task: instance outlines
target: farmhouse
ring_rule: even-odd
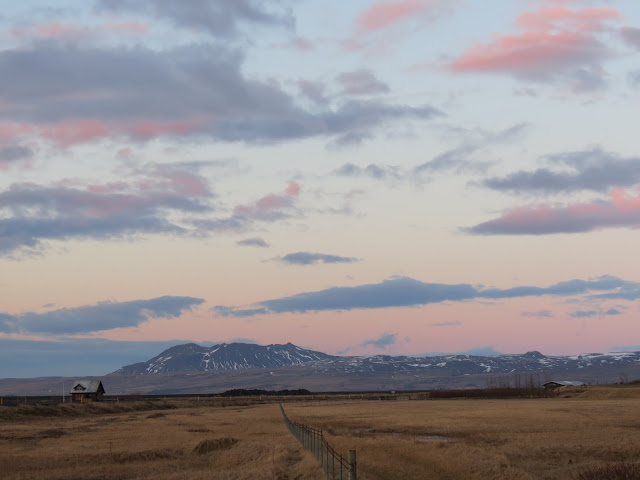
[[[105,392],[103,385],[100,380],[79,380],[74,382],[73,386],[70,392],[71,393],[72,401],[76,401],[80,402],[85,401],[101,401]]]
[[[550,381],[543,384],[543,387],[547,389],[552,389],[567,386],[579,387],[587,385],[584,382],[580,381],[566,381],[562,380],[564,381]]]

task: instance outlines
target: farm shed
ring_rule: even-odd
[[[567,386],[579,387],[587,385],[584,382],[580,381],[568,381],[562,380],[564,381],[550,381],[543,384],[543,387],[547,389],[552,389]]]
[[[105,392],[103,385],[100,380],[80,380],[74,382],[73,386],[70,392],[71,393],[72,401],[76,401],[80,402],[85,401],[101,401]]]

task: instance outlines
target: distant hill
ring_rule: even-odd
[[[640,352],[595,353],[572,356],[546,356],[536,350],[522,354],[507,354],[487,356],[455,354],[425,357],[421,356],[380,355],[370,356],[335,356],[299,347],[290,343],[263,346],[254,344],[234,343],[205,347],[190,343],[169,348],[150,360],[125,366],[116,371],[111,375],[145,375],[202,372],[218,372],[298,366],[309,367],[314,374],[331,375],[335,374],[361,378],[389,375],[408,375],[416,378],[435,377],[457,377],[473,375],[484,375],[493,376],[521,374],[523,382],[526,375],[531,382],[530,374],[537,373],[537,381],[552,377],[563,380],[606,381],[626,380],[630,372],[640,367]]]
[[[571,356],[548,356],[536,351],[515,355],[488,356],[464,354],[443,354],[431,357],[378,355],[372,356],[333,356],[299,347],[292,344],[263,346],[251,344],[235,343],[205,347],[190,343],[169,348],[150,360],[122,367],[112,374],[94,378],[102,381],[108,395],[145,394],[195,394],[227,392],[234,389],[289,390],[304,389],[314,392],[344,392],[458,389],[537,385],[552,380],[572,380],[592,384],[609,384],[640,379],[640,352],[594,353]],[[0,392],[3,396],[14,395],[59,395],[63,384],[75,378],[50,377],[29,379],[0,379]]]
[[[150,360],[125,366],[112,373],[115,374],[129,375],[150,374],[161,374],[183,372],[199,372],[222,371],[293,366],[326,361],[336,358],[327,354],[302,348],[289,343],[285,345],[276,344],[264,346],[253,344],[237,343],[221,344],[210,347],[205,347],[192,343],[171,347]]]

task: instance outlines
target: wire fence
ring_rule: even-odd
[[[299,423],[290,421],[285,412],[281,404],[279,405],[286,425],[289,430],[299,441],[303,447],[312,452],[323,468],[326,474],[328,480],[357,480],[357,471],[356,450],[350,450],[347,458],[336,452],[325,439],[322,431]]]

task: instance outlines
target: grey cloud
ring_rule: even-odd
[[[443,327],[458,326],[462,325],[462,321],[447,321],[445,322],[440,322],[431,324],[428,326],[435,327]]]
[[[165,296],[146,300],[138,300],[126,302],[105,302],[94,305],[61,309],[43,313],[27,313],[15,315],[1,314],[0,320],[3,324],[5,333],[42,333],[59,335],[76,334],[83,334],[107,330],[137,326],[151,318],[175,318],[193,307],[204,303],[203,299],[190,297],[170,296]]]
[[[336,110],[322,115],[328,133],[345,134],[351,132],[363,132],[386,121],[408,119],[420,119],[425,120],[440,116],[442,112],[430,106],[413,107],[386,103],[373,100],[359,101],[352,100],[346,103]]]
[[[431,174],[449,172],[460,173],[474,171],[485,171],[487,167],[487,162],[474,162],[469,157],[476,152],[495,144],[512,142],[522,137],[529,127],[525,122],[496,132],[476,131],[463,131],[464,136],[474,136],[473,140],[465,140],[463,144],[439,154],[430,160],[404,171],[398,167],[390,165],[369,164],[365,167],[361,167],[352,163],[347,163],[332,172],[332,175],[350,177],[367,177],[382,180],[414,180],[425,174]],[[355,143],[359,139],[354,139]]]
[[[257,247],[268,248],[269,244],[263,239],[258,237],[253,237],[255,238],[249,238],[241,240],[235,243],[238,245],[245,246],[252,246]]]
[[[209,189],[206,179],[197,173],[198,166],[183,164],[171,165],[155,164],[130,172],[128,181],[98,184],[76,182],[63,185],[14,184],[0,194],[0,256],[11,256],[19,252],[25,253],[41,248],[45,240],[86,239],[113,239],[141,233],[178,235],[197,234],[194,216],[209,214],[213,211],[210,202],[214,195]]]
[[[621,208],[612,202],[597,201],[590,204],[581,204],[576,206],[556,207],[522,208],[510,211],[495,219],[461,230],[466,233],[480,235],[544,235],[564,233],[582,233],[607,228],[637,228],[640,224],[640,209],[634,208]]]
[[[625,42],[627,42],[631,46],[640,51],[640,28],[630,27],[623,27],[621,30],[621,35]]]
[[[390,90],[389,86],[376,78],[374,74],[369,70],[365,69],[361,69],[356,71],[343,73],[335,78],[342,88],[342,95],[370,95],[388,93]]]
[[[230,307],[218,305],[211,308],[212,312],[221,317],[230,317],[243,318],[266,314],[270,313],[268,309],[264,308],[247,309],[239,310]]]
[[[410,307],[450,301],[466,301],[480,298],[501,299],[548,295],[567,296],[587,295],[588,299],[595,299],[602,295],[593,292],[606,292],[610,294],[633,290],[640,294],[640,283],[628,282],[612,276],[603,276],[589,280],[573,280],[557,283],[548,287],[522,286],[506,289],[479,288],[468,284],[441,284],[425,283],[406,277],[395,277],[376,284],[370,284],[351,287],[334,287],[322,290],[262,301],[248,308],[238,307],[218,306],[216,311],[225,316],[245,317],[257,314],[282,313],[300,313],[318,311],[391,308],[389,307]]]
[[[429,105],[419,107],[385,103],[378,101],[350,101],[336,108],[317,112],[310,112],[297,105],[293,97],[272,83],[246,78],[241,68],[244,59],[241,53],[217,46],[194,45],[158,52],[141,47],[113,50],[50,43],[0,52],[0,101],[3,105],[0,118],[49,126],[56,122],[91,121],[97,135],[125,136],[132,139],[147,139],[155,135],[199,135],[219,140],[249,142],[272,141],[319,136],[336,137],[334,144],[340,145],[357,138],[361,141],[371,135],[373,130],[394,121],[430,119],[443,114]],[[55,130],[49,129],[49,135],[55,136]]]
[[[30,148],[22,146],[16,145],[11,145],[0,148],[0,162],[4,162],[9,163],[28,158],[32,156],[33,152]]]
[[[380,180],[383,179],[396,179],[400,177],[396,167],[385,165],[381,166],[374,164],[370,164],[363,168],[351,163],[347,163],[334,171],[332,175],[347,177],[367,177]]]
[[[640,345],[626,345],[622,346],[614,346],[609,348],[608,351],[613,352],[631,352],[640,351]]]
[[[241,232],[249,228],[252,222],[245,217],[234,215],[225,218],[209,219],[194,219],[189,222],[196,230],[193,234],[204,234],[212,232]]]
[[[396,343],[397,339],[397,334],[388,334],[388,333],[380,336],[379,338],[365,341],[361,344],[361,347],[366,347],[371,346],[377,349],[384,349]]]
[[[623,300],[634,301],[640,299],[640,284],[628,282],[622,285],[615,291],[593,295],[592,298],[597,299],[618,299]]]
[[[598,66],[595,67],[581,68],[576,69],[568,75],[571,87],[574,93],[584,93],[604,89],[607,85],[605,72]]]
[[[356,165],[351,163],[346,163],[341,167],[333,172],[335,175],[342,176],[357,176],[361,174],[363,169]]]
[[[523,286],[506,289],[485,289],[479,292],[478,297],[497,299],[533,296],[551,295],[572,296],[586,293],[592,291],[614,290],[628,286],[638,286],[634,283],[624,281],[616,277],[610,276],[603,276],[590,280],[582,280],[578,279],[567,281],[557,283],[548,287]]]
[[[325,94],[325,88],[323,84],[318,82],[314,82],[306,80],[299,80],[298,83],[298,87],[301,94],[305,97],[311,100],[317,104],[324,105],[328,103],[329,101]]]
[[[230,37],[236,34],[240,23],[261,24],[272,26],[282,26],[293,27],[294,20],[285,3],[277,0],[269,2],[267,8],[265,2],[249,0],[193,0],[183,1],[149,0],[98,0],[97,7],[102,10],[120,12],[136,12],[165,19],[180,27],[202,30],[221,37]]]
[[[179,167],[156,166],[145,173],[132,174],[131,183],[121,182],[114,184],[71,186],[45,186],[33,184],[15,184],[5,191],[0,191],[0,212],[5,213],[0,218],[0,256],[11,255],[17,251],[40,248],[44,240],[60,240],[74,238],[110,239],[141,233],[187,234],[195,232],[175,222],[176,214],[182,216],[185,223],[190,216],[210,213],[212,209],[208,202],[212,197],[205,180],[196,173]]]
[[[352,147],[356,147],[360,145],[372,137],[371,133],[363,131],[357,131],[355,132],[348,132],[344,134],[338,136],[334,139],[328,144],[329,149],[338,150],[344,148]]]
[[[111,50],[52,44],[17,50],[4,50],[0,55],[0,95],[5,104],[2,115],[29,121],[58,121],[69,117],[111,119],[138,119],[143,111],[146,118],[157,120],[215,113],[228,115],[243,109],[256,112],[288,99],[277,89],[258,82],[245,81],[238,70],[243,57],[237,52],[212,46],[194,45],[159,53],[144,48]],[[272,96],[259,99],[263,93]],[[72,95],[80,91],[83,95]]]
[[[599,316],[607,316],[618,315],[622,313],[614,308],[604,311],[600,309],[596,310],[580,310],[570,313],[569,315],[574,318],[589,318]]]
[[[477,170],[486,168],[486,165],[475,165],[469,160],[469,156],[478,151],[496,144],[509,143],[522,138],[530,126],[524,122],[496,132],[489,132],[481,131],[473,132],[477,138],[472,140],[466,140],[461,145],[440,154],[432,159],[417,166],[413,170],[413,175],[419,175],[425,173],[435,173],[456,170],[456,171],[473,169]],[[465,137],[469,135],[469,132],[464,132]]]
[[[448,300],[466,300],[474,298],[478,292],[470,285],[456,285],[428,284],[404,277],[399,277],[386,280],[381,283],[349,287],[334,287],[324,290],[264,301],[256,305],[257,308],[266,309],[268,313],[276,313],[339,310],[366,309],[413,306],[440,302]],[[227,307],[227,315],[242,316],[254,309]]]
[[[540,168],[534,171],[521,171],[510,174],[504,177],[495,177],[484,180],[483,185],[492,189],[517,192],[541,192],[545,193],[568,192],[583,190],[588,190],[604,192],[615,186],[630,186],[640,183],[640,157],[623,158],[615,154],[596,149],[564,153],[545,157],[553,164],[559,166],[565,170],[556,171],[545,168]]]
[[[640,87],[640,70],[636,70],[629,73],[628,76],[629,83],[630,83],[632,87],[636,88]]]
[[[430,160],[414,168],[414,174],[420,174],[426,172],[431,173],[454,169],[467,164],[468,162],[468,155],[478,150],[479,146],[475,145],[464,145],[442,153]]]
[[[291,253],[284,256],[279,259],[281,262],[296,265],[309,265],[319,263],[350,263],[357,262],[358,259],[351,257],[345,257],[318,253],[304,252],[297,252],[295,253]]]
[[[599,315],[600,313],[599,311],[591,310],[587,311],[576,311],[569,314],[571,317],[578,318],[588,318]]]

